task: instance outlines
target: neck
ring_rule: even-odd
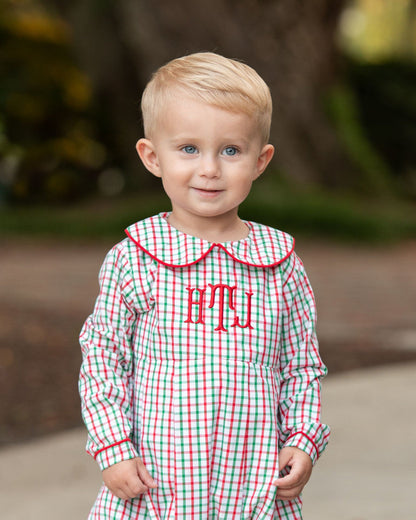
[[[182,232],[213,243],[217,243],[242,240],[248,236],[249,230],[248,226],[236,215],[235,218],[225,222],[223,218],[219,219],[213,217],[209,219],[205,218],[201,219],[201,223],[194,219],[192,222],[183,222],[173,213],[171,213],[168,218],[169,224]]]

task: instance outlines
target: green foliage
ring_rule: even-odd
[[[339,40],[342,46],[348,54],[369,62],[383,61],[395,57],[416,57],[416,4],[414,0],[348,0],[340,22]]]
[[[91,194],[96,190],[98,177],[103,192],[111,193],[123,184],[124,176],[114,165],[117,152],[112,134],[118,135],[103,115],[105,111],[93,106],[92,89],[88,79],[77,67],[70,50],[71,32],[66,23],[43,10],[36,0],[3,1],[0,6],[0,203],[35,203],[51,205],[77,201],[82,195]],[[346,74],[342,81],[328,93],[325,99],[326,108],[349,155],[362,173],[359,184],[353,187],[361,194],[387,196],[392,193],[416,198],[416,64],[394,62],[372,64],[347,61]],[[377,226],[366,213],[357,215],[350,205],[339,202],[333,205],[328,197],[316,193],[312,196],[298,194],[281,199],[278,209],[270,203],[261,208],[256,205],[252,209],[259,219],[281,220],[291,225],[297,221],[296,201],[301,200],[307,214],[299,222],[309,222],[312,228],[335,233],[335,227],[349,229],[348,235],[360,234],[360,222],[367,221],[368,235],[376,233]],[[91,4],[98,12],[109,7],[111,0],[97,1]]]
[[[380,195],[388,193],[392,191],[391,173],[389,170],[382,157],[371,143],[362,126],[360,114],[354,91],[345,83],[332,87],[326,94],[325,101],[328,113],[337,129],[338,135],[342,142],[351,159],[360,170],[362,175],[358,186],[361,191],[368,191]]]
[[[23,3],[23,7],[10,1],[0,5],[0,75],[1,79],[0,96],[0,198],[21,202],[61,202],[75,199],[83,192],[91,191],[95,174],[105,161],[106,153],[97,138],[97,131],[91,116],[91,90],[88,80],[75,65],[69,49],[69,29],[60,19],[55,18],[28,2]]]
[[[414,206],[392,201],[381,206],[370,199],[360,199],[356,196],[337,194],[325,191],[318,187],[310,187],[306,189],[295,188],[281,182],[277,177],[269,176],[262,182],[257,181],[250,196],[242,206],[240,214],[244,218],[255,220],[287,231],[295,236],[299,234],[303,235],[328,237],[332,239],[362,242],[382,242],[416,237],[416,214],[414,210]]]
[[[349,197],[318,190],[300,191],[283,184],[270,172],[265,179],[256,182],[248,199],[241,207],[240,217],[271,225],[284,230],[296,236],[303,235],[351,241],[383,242],[416,237],[416,218],[413,207],[409,205],[373,207],[366,201],[360,202]],[[4,236],[11,235],[42,236],[81,240],[88,239],[115,241],[123,238],[123,229],[133,222],[164,210],[168,210],[170,205],[166,196],[161,192],[153,197],[146,193],[110,199],[93,200],[69,207],[4,208],[0,213],[0,234]]]
[[[52,206],[12,207],[0,209],[0,236],[39,236],[63,239],[104,239],[116,240],[124,238],[123,231],[129,224],[158,212],[169,209],[169,203],[163,192],[153,196],[146,193],[127,197],[94,199],[60,207]]]
[[[388,166],[404,195],[416,197],[416,62],[389,61],[382,63],[372,63],[350,62],[348,75],[351,86],[354,90],[357,107],[360,115],[360,120],[366,133],[371,141],[373,147],[384,160]]]

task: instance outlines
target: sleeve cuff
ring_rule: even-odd
[[[113,465],[123,461],[138,457],[139,456],[132,443],[130,439],[125,439],[107,447],[101,449],[95,453],[94,458],[97,462],[101,470],[103,470]]]
[[[295,447],[300,449],[306,453],[311,459],[313,464],[315,464],[319,456],[319,452],[318,448],[316,444],[309,436],[302,432],[292,434],[284,443],[284,447]]]

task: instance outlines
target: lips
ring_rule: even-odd
[[[207,199],[211,199],[215,198],[223,192],[225,190],[209,189],[193,187],[194,192],[201,197]]]
[[[222,191],[224,190],[214,189],[209,189],[203,188],[193,187],[193,189],[201,192],[212,193],[218,193]]]

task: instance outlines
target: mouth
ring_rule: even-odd
[[[198,188],[194,186],[192,189],[199,191],[203,193],[219,193],[224,190],[213,190],[205,188]]]
[[[225,190],[211,189],[207,189],[203,188],[193,187],[192,189],[201,195],[206,196],[214,196],[223,192]]]

